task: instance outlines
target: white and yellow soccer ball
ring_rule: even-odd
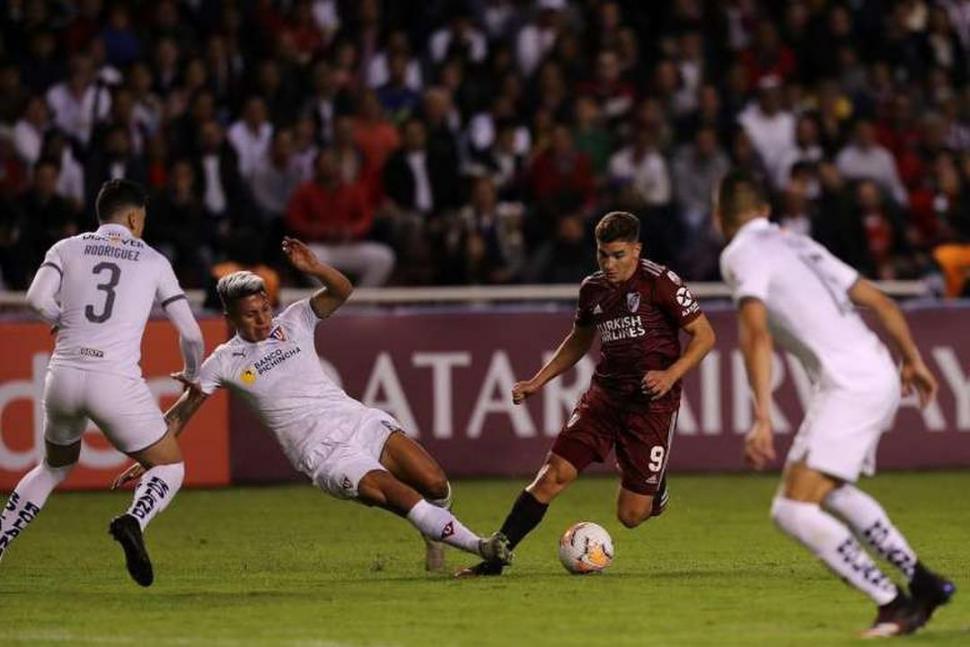
[[[608,532],[600,525],[590,522],[578,522],[570,527],[561,537],[559,547],[559,557],[566,570],[573,574],[585,574],[602,572],[612,563],[614,556],[614,549],[612,539]]]

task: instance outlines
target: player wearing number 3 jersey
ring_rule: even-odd
[[[616,514],[625,527],[633,528],[663,511],[667,501],[665,471],[680,402],[680,380],[714,346],[715,334],[692,294],[673,271],[640,257],[639,220],[627,212],[613,212],[603,216],[596,229],[599,271],[582,282],[573,328],[550,361],[530,380],[516,384],[511,395],[517,405],[584,357],[598,332],[602,355],[591,384],[560,433],[534,481],[519,496],[501,528],[512,548],[540,523],[550,502],[592,462],[603,462],[613,450],[622,475]],[[504,570],[501,564],[485,561],[459,572],[459,576],[496,575]],[[692,338],[682,354],[679,336],[682,329]]]
[[[0,558],[11,541],[34,519],[53,489],[67,477],[80,455],[82,434],[91,419],[102,431],[114,447],[150,467],[136,487],[132,507],[112,522],[109,531],[124,549],[129,572],[138,583],[147,587],[154,578],[141,533],[151,519],[168,505],[182,484],[184,469],[180,450],[141,374],[139,364],[142,335],[153,305],[159,304],[179,331],[184,367],[179,378],[196,381],[204,347],[202,335],[168,260],[141,240],[146,214],[144,191],[134,183],[121,179],[104,183],[96,200],[99,229],[59,241],[49,250],[28,291],[27,304],[56,330],[56,341],[46,378],[43,398],[45,459],[21,480],[7,502],[0,521]]]

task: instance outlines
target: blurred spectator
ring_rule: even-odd
[[[46,103],[41,96],[33,96],[28,101],[24,113],[14,126],[12,135],[16,152],[22,161],[31,169],[40,157],[45,133],[50,126],[49,115]]]
[[[616,185],[629,185],[638,202],[645,208],[660,208],[668,206],[672,197],[671,181],[666,161],[657,147],[657,136],[654,130],[641,126],[636,129],[632,145],[622,149],[613,155],[609,164],[610,181]]]
[[[749,88],[762,87],[761,82],[766,78],[783,81],[791,78],[796,70],[796,59],[790,48],[781,41],[775,24],[766,18],[758,23],[752,46],[741,53],[740,60],[745,69]]]
[[[140,56],[142,45],[139,37],[133,28],[131,22],[131,18],[128,8],[122,4],[115,4],[108,11],[107,25],[101,32],[100,37],[104,44],[107,61],[112,65],[118,67],[124,67],[130,64]]]
[[[774,185],[778,187],[787,187],[791,174],[792,168],[797,164],[815,164],[823,160],[824,152],[819,143],[819,135],[818,126],[813,116],[804,114],[797,118],[795,129],[795,145],[790,148],[779,158],[778,165],[775,170]]]
[[[795,147],[795,119],[791,113],[783,109],[781,102],[780,80],[776,76],[768,75],[761,78],[758,84],[758,100],[748,105],[738,117],[738,121],[745,129],[759,155],[769,170],[779,167],[785,159],[789,157]]]
[[[97,148],[91,151],[86,163],[84,172],[86,184],[85,192],[88,202],[88,210],[93,211],[93,202],[102,184],[109,179],[126,178],[144,185],[147,181],[147,170],[142,159],[136,155],[132,148],[128,131],[124,126],[117,125],[109,128],[105,133]]]
[[[530,77],[544,57],[553,47],[561,32],[564,18],[563,11],[566,7],[566,0],[538,0],[536,4],[537,16],[528,22],[520,29],[516,38],[516,57],[519,69],[524,77]]]
[[[511,120],[503,120],[496,124],[497,133],[489,149],[477,157],[490,174],[502,199],[509,199],[521,197],[523,180],[529,151],[529,139],[528,130]]]
[[[376,287],[384,284],[392,272],[395,261],[395,254],[386,244],[365,240],[373,225],[373,213],[368,204],[364,190],[358,183],[346,183],[342,180],[335,155],[331,149],[324,149],[318,155],[315,168],[316,174],[313,180],[300,186],[291,199],[286,216],[286,225],[291,232],[309,245],[320,259],[357,277],[357,284],[363,287]]]
[[[83,167],[74,156],[73,151],[63,133],[56,129],[51,129],[46,134],[42,146],[40,158],[50,160],[57,164],[59,169],[56,190],[58,194],[68,199],[76,211],[81,211],[85,204],[85,180]]]
[[[596,61],[596,68],[594,77],[587,83],[580,86],[579,90],[581,94],[588,94],[594,97],[599,101],[606,119],[615,122],[628,116],[633,106],[635,92],[632,85],[621,78],[621,70],[619,64],[619,59],[615,51],[606,48],[598,54]]]
[[[48,29],[41,29],[36,31],[30,36],[27,55],[21,64],[23,82],[32,92],[42,94],[50,87],[63,77],[65,68],[63,59],[59,54],[54,33]]]
[[[23,215],[20,242],[26,252],[23,257],[27,272],[34,272],[42,261],[48,248],[61,239],[78,233],[79,229],[74,210],[66,199],[56,193],[58,170],[55,161],[41,160],[34,167],[32,180],[27,191],[23,194],[20,200],[19,210]]]
[[[578,283],[596,267],[595,246],[586,237],[585,224],[581,216],[574,212],[560,218],[553,237],[538,248],[532,257],[526,272],[526,281],[530,283]]]
[[[420,64],[412,55],[406,31],[396,30],[389,34],[385,48],[373,56],[367,69],[366,78],[368,87],[375,89],[379,88],[389,82],[391,78],[391,58],[398,57],[405,67],[403,77],[407,87],[416,92],[421,91],[423,84],[423,76]]]
[[[270,144],[274,129],[273,124],[269,122],[265,101],[261,97],[251,96],[246,101],[240,118],[231,125],[227,132],[227,140],[232,146],[238,159],[238,170],[243,179],[248,180],[258,160],[264,156]]]
[[[17,155],[14,144],[12,131],[8,126],[0,125],[0,195],[10,198],[14,198],[24,190],[27,180],[27,168]]]
[[[226,140],[221,126],[214,119],[202,124],[199,133],[196,179],[200,187],[199,192],[202,197],[202,205],[208,217],[216,222],[225,222],[231,215],[238,220],[247,220],[246,207],[248,192],[239,171],[239,162],[234,149]]]
[[[480,63],[484,61],[488,52],[488,44],[484,34],[475,27],[469,14],[463,10],[456,7],[451,10],[453,14],[447,26],[433,33],[428,44],[429,52],[433,63],[438,64],[444,61],[448,57],[457,56],[471,63]]]
[[[445,283],[474,284],[502,284],[516,281],[523,270],[526,258],[525,242],[523,232],[524,206],[518,202],[500,202],[492,179],[488,175],[473,179],[470,202],[459,210],[448,226],[444,239],[443,261],[440,280]]]
[[[419,104],[420,96],[407,81],[408,59],[407,55],[403,53],[392,53],[388,59],[387,67],[388,67],[387,81],[377,88],[377,96],[385,112],[397,123],[403,122],[415,109]]]
[[[729,169],[730,162],[718,143],[716,132],[713,127],[704,127],[697,131],[693,143],[682,147],[674,158],[672,174],[674,195],[681,211],[681,218],[689,230],[695,231],[709,222],[712,206],[712,198],[719,182]]]
[[[949,297],[970,297],[970,172],[970,154],[965,154],[964,159],[965,170],[962,176],[954,160],[948,156],[942,156],[936,165],[936,190],[933,197],[933,211],[942,226],[941,238],[943,242],[933,250],[933,256],[942,271],[945,281],[945,294]]]
[[[862,118],[856,122],[853,140],[839,152],[836,161],[840,173],[849,179],[866,179],[875,181],[883,190],[889,192],[898,205],[905,207],[909,204],[907,193],[899,178],[895,161],[890,153],[876,141],[874,125],[868,120]]]
[[[451,194],[454,189],[456,162],[447,152],[443,155],[431,151],[428,146],[428,136],[424,122],[416,118],[411,118],[403,126],[403,146],[388,161],[384,169],[383,180],[384,191],[397,209],[426,216],[446,202],[446,196]]]
[[[192,163],[187,160],[178,160],[173,163],[168,185],[153,201],[150,207],[151,215],[146,221],[145,238],[157,249],[169,258],[183,286],[191,288],[202,287],[214,258],[213,242],[214,234],[209,225],[196,184],[197,179]]]
[[[613,141],[609,131],[603,123],[602,113],[596,100],[589,96],[582,96],[576,99],[575,110],[576,116],[573,134],[576,149],[589,156],[594,174],[598,180],[604,179],[607,171],[613,146]]]
[[[552,129],[551,138],[547,146],[538,153],[533,162],[529,171],[532,194],[536,201],[545,202],[571,200],[585,207],[593,203],[595,184],[592,166],[589,156],[575,149],[572,134],[568,126],[563,123],[556,123]]]
[[[293,156],[293,135],[289,129],[281,128],[274,133],[272,145],[263,158],[258,160],[254,169],[251,182],[253,196],[261,216],[261,230],[269,240],[278,241],[282,235],[282,218],[296,188],[303,180],[299,161]]]
[[[400,144],[400,137],[397,130],[391,122],[386,119],[383,108],[374,92],[370,91],[363,91],[360,99],[360,103],[354,125],[354,140],[363,152],[368,164],[377,168],[383,167],[388,157]]]
[[[17,65],[9,64],[0,67],[0,123],[10,124],[15,122],[21,115],[30,96],[28,90],[24,87],[20,70]]]
[[[51,87],[46,96],[48,105],[52,112],[54,123],[80,146],[87,147],[94,127],[97,122],[106,118],[109,113],[111,105],[111,97],[108,88],[96,78],[92,58],[86,54],[78,54],[70,59],[70,73],[68,79]]]
[[[899,214],[891,203],[887,203],[877,183],[870,180],[862,180],[857,184],[855,192],[856,212],[865,232],[869,266],[868,274],[882,280],[890,280],[906,278],[906,269],[903,264],[902,254],[905,243],[903,238],[902,225]]]

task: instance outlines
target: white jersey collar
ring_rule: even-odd
[[[770,229],[773,225],[766,217],[756,217],[746,223],[737,230],[735,237],[738,237],[748,233]]]
[[[126,226],[116,223],[107,223],[99,226],[95,233],[106,235],[113,234],[117,234],[129,237],[134,237],[132,231]]]

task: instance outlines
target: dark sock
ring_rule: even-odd
[[[517,499],[502,526],[501,531],[508,539],[512,548],[519,544],[524,537],[540,523],[549,505],[540,502],[529,492],[524,490]]]

